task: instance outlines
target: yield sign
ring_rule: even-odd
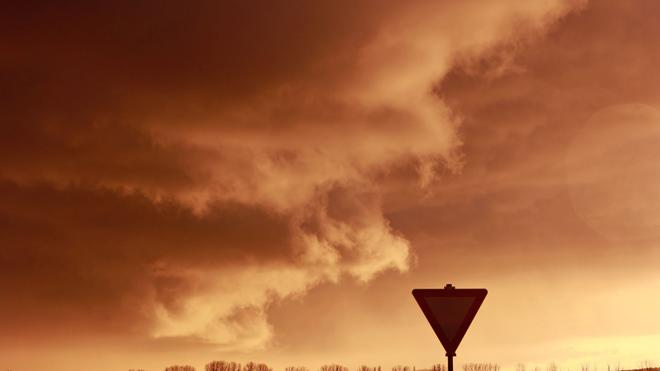
[[[450,284],[443,289],[415,289],[412,291],[413,295],[440,341],[445,349],[449,358],[455,356],[455,352],[472,321],[484,299],[487,293],[487,289],[457,289]]]

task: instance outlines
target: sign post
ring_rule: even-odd
[[[457,289],[449,283],[442,289],[415,289],[411,292],[438,338],[445,349],[448,360],[448,371],[453,371],[453,359],[456,355],[456,350],[487,294],[487,289]]]

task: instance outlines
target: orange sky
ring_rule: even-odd
[[[555,362],[563,369],[577,370],[580,365],[638,367],[644,361],[655,361],[660,347],[660,273],[660,78],[656,71],[660,61],[660,3],[653,1],[538,1],[534,2],[320,1],[273,2],[203,1],[185,5],[170,1],[118,1],[102,5],[80,0],[51,4],[28,1],[7,5],[0,15],[0,323],[0,369],[109,370],[136,368],[159,370],[171,364],[188,363],[200,368],[213,359],[266,362],[277,369],[300,364],[315,370],[322,364],[414,365],[421,369],[444,360],[444,353],[409,292],[415,287],[486,287],[490,292],[457,353],[456,362],[495,362],[509,370],[524,362],[529,370]]]

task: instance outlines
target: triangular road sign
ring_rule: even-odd
[[[443,289],[414,289],[412,293],[427,319],[446,351],[448,356],[454,356],[456,350],[472,321],[484,299],[487,293],[487,289],[457,289],[449,284]]]

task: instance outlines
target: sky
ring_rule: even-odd
[[[660,222],[660,60],[660,3],[653,1],[327,1],[115,1],[106,3],[68,0],[54,3],[25,0],[4,5],[0,19],[0,370],[116,370],[134,368],[158,370],[173,364],[191,364],[199,370],[211,360],[264,362],[277,369],[304,365],[313,371],[326,364],[429,367],[444,360],[444,352],[410,293],[413,288],[484,287],[490,291],[459,348],[455,364],[490,362],[512,370],[522,363],[529,371],[555,362],[564,371],[584,366],[637,368],[644,362],[659,362]]]

